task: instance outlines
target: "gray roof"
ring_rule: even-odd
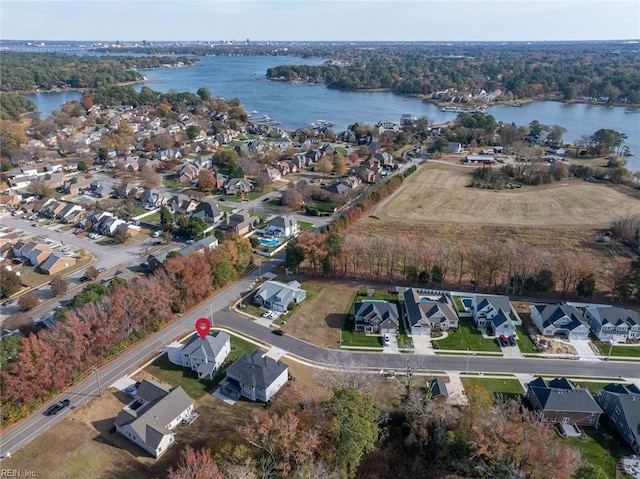
[[[181,353],[183,354],[187,354],[191,357],[203,359],[209,361],[213,361],[230,339],[229,335],[224,332],[220,331],[213,335],[207,335],[203,340],[198,334],[194,334],[186,345],[182,348]]]
[[[501,310],[508,314],[511,310],[511,307],[508,296],[488,295],[475,295],[475,302],[477,306],[477,310],[483,309],[485,306],[490,305],[494,310],[499,311]]]
[[[291,215],[282,215],[284,216],[279,216],[273,219],[269,224],[273,226],[281,228],[292,227],[296,226],[297,222],[296,218]]]
[[[603,389],[609,393],[617,396],[624,419],[628,425],[628,427],[636,442],[640,446],[640,389],[633,384],[625,386],[620,384],[609,384]]]
[[[169,390],[160,384],[152,380],[144,379],[138,388],[137,396],[147,402],[153,401],[157,399],[161,398],[165,396],[169,393]]]
[[[128,424],[149,447],[155,450],[165,434],[170,433],[166,426],[194,403],[181,387],[177,387],[169,391],[153,381],[144,380],[138,390],[139,397],[141,389],[145,393],[153,391],[158,394],[156,398],[147,402],[135,410],[125,407],[117,416],[114,424],[121,427]]]
[[[377,301],[365,300],[355,305],[355,316],[357,320],[366,321],[370,322],[375,318],[379,318],[380,322],[392,320],[397,326],[399,317],[397,308],[395,304],[384,301]]]
[[[546,328],[550,326],[561,327],[564,329],[573,330],[580,326],[584,326],[588,328],[588,325],[582,314],[575,307],[567,305],[537,305],[533,307],[539,312],[543,328]],[[563,319],[564,317],[569,321],[565,324],[555,324],[559,321]]]
[[[496,329],[500,326],[506,323],[512,323],[511,319],[505,314],[503,310],[499,310],[498,314],[490,320],[491,324],[494,329]]]
[[[630,327],[640,323],[640,320],[637,312],[632,310],[618,307],[588,307],[587,309],[592,312],[596,312],[600,320],[601,324],[609,324],[617,326],[627,323]]]
[[[206,237],[186,246],[177,252],[182,256],[186,256],[197,251],[205,249],[212,249],[218,246],[218,239],[214,236],[208,236]]]
[[[448,303],[439,301],[429,301],[422,304],[421,307],[425,312],[425,313],[431,323],[450,321],[458,321],[458,317],[452,306]]]
[[[429,381],[429,388],[431,391],[433,397],[442,396],[447,397],[449,396],[445,382],[441,378],[436,378]]]
[[[264,301],[280,304],[286,307],[292,302],[301,298],[306,292],[300,288],[300,283],[293,281],[287,284],[282,283],[275,281],[267,281],[256,291],[256,296],[261,298]]]
[[[288,368],[286,365],[267,356],[261,350],[256,350],[250,354],[248,352],[231,365],[227,370],[227,375],[231,375],[239,380],[243,385],[265,389]]]
[[[51,268],[60,260],[68,259],[69,260],[75,260],[71,257],[65,255],[57,254],[51,254],[40,266],[40,267],[43,271],[47,271]]]
[[[577,412],[600,413],[603,412],[587,389],[575,387],[564,378],[555,380],[548,384],[540,377],[536,381],[529,383],[528,387],[530,395],[535,395],[542,408],[546,412]],[[552,382],[556,387],[552,386]]]

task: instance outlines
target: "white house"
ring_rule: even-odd
[[[267,234],[277,237],[288,237],[296,236],[300,230],[296,218],[291,215],[283,215],[275,218],[269,223],[266,229]]]
[[[180,356],[183,367],[187,367],[196,372],[199,379],[212,379],[215,374],[221,367],[230,351],[230,338],[228,334],[224,332],[217,332],[217,335],[207,335],[203,340],[199,335],[194,334],[186,345],[180,350]]]
[[[288,380],[288,368],[285,364],[268,357],[261,350],[256,350],[252,353],[244,355],[229,367],[226,371],[226,378],[220,383],[222,393],[233,398],[244,396],[253,401],[268,402]]]
[[[116,431],[143,449],[155,458],[160,457],[175,441],[175,435],[172,431],[176,426],[193,415],[193,402],[183,389],[178,386],[170,390],[153,381],[144,380],[138,388],[137,398],[131,403],[123,408],[116,418],[114,424]]]
[[[472,316],[475,322],[477,327],[485,326],[487,321],[490,320],[496,316],[501,312],[503,312],[505,316],[510,317],[511,305],[507,296],[487,295],[475,295],[472,300],[471,309]]]
[[[561,337],[570,339],[587,340],[590,329],[588,324],[581,313],[575,307],[567,305],[532,305],[530,307],[532,320],[538,329],[543,335],[551,337]]]
[[[289,306],[292,302],[298,304],[306,298],[306,292],[300,288],[300,283],[296,281],[292,281],[286,284],[275,281],[267,281],[261,285],[254,297],[254,302],[260,306],[263,306],[274,311],[282,312],[286,312]]]
[[[640,338],[640,319],[637,312],[627,309],[618,307],[596,306],[587,306],[585,309],[585,317],[589,324],[593,332],[601,341],[616,342],[624,342],[628,339],[635,339]]]

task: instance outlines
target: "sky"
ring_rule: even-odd
[[[196,41],[243,40],[264,41],[519,41],[588,40],[624,40],[640,38],[640,0],[394,0],[225,0],[0,0],[0,38],[25,40],[128,41]]]

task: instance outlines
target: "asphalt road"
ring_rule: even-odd
[[[214,327],[226,328],[282,349],[306,362],[325,364],[335,367],[372,370],[389,369],[405,370],[408,366],[416,371],[462,371],[494,373],[523,373],[553,375],[635,379],[640,375],[638,363],[539,359],[515,359],[468,356],[434,356],[337,351],[324,349],[286,335],[278,336],[271,333],[271,329],[229,311],[229,305],[251,289],[258,276],[268,271],[276,264],[276,260],[265,264],[258,270],[253,271],[186,314],[177,321],[133,347],[123,354],[98,369],[61,395],[55,401],[68,398],[72,404],[55,416],[47,417],[42,414],[48,404],[2,435],[0,446],[0,458],[23,447],[40,434],[61,420],[74,409],[80,406],[87,400],[100,394],[99,385],[103,389],[158,355],[166,345],[194,331],[195,320],[200,317],[212,318]]]

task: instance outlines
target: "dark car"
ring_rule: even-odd
[[[63,400],[58,402],[52,405],[44,411],[43,415],[50,416],[55,415],[66,407],[67,407],[71,404],[69,399],[65,399]]]
[[[284,334],[285,333],[281,330],[279,329],[276,329],[272,330],[272,333],[277,335],[279,336],[283,336]]]
[[[512,346],[516,346],[516,341],[514,336],[509,336],[508,339],[509,345]]]

